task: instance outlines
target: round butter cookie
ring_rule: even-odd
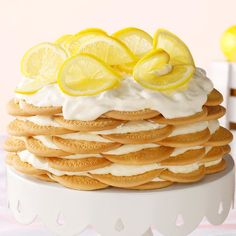
[[[9,115],[16,116],[30,116],[32,115],[28,113],[24,110],[20,108],[19,103],[15,102],[14,99],[12,99],[8,102],[7,107],[7,111]]]
[[[65,156],[72,154],[70,153],[60,149],[55,149],[47,147],[39,140],[36,139],[32,137],[30,137],[26,139],[26,149],[30,152],[38,156],[48,157],[52,157]]]
[[[7,155],[14,155],[13,159],[12,160],[12,164],[14,168],[15,169],[20,172],[27,175],[39,175],[47,173],[43,170],[37,169],[30,164],[26,162],[21,161],[21,160],[17,154],[14,154],[12,153]]]
[[[4,150],[10,152],[17,152],[21,151],[25,149],[25,144],[24,140],[21,139],[16,137],[10,136],[12,137],[8,137],[6,141],[4,142],[3,147]]]
[[[30,133],[27,129],[26,130],[24,126],[24,122],[25,121],[16,119],[12,121],[8,124],[7,130],[10,135],[15,136],[31,136],[34,134]]]
[[[201,160],[200,163],[206,163],[204,162],[214,161],[222,157],[224,154],[222,147],[218,146],[214,147],[212,147],[210,151],[209,150]]]
[[[230,145],[223,145],[225,146],[221,146],[221,148],[223,152],[224,155],[230,153],[231,152],[231,148]]]
[[[47,175],[49,174],[41,174],[40,175],[36,175],[32,176],[39,180],[49,182],[56,182]]]
[[[207,116],[207,108],[205,107],[204,106],[202,111],[195,114],[191,116],[168,119],[161,115],[158,116],[154,118],[150,119],[152,121],[156,123],[163,124],[178,125],[182,125],[194,123],[200,121],[205,120]]]
[[[222,106],[219,105],[215,106],[207,106],[207,117],[204,119],[208,121],[209,120],[216,120],[224,116],[226,112],[226,109]]]
[[[111,162],[104,158],[92,157],[92,154],[91,157],[86,158],[72,159],[67,159],[52,157],[50,158],[46,158],[46,160],[50,167],[54,169],[62,171],[75,172],[86,171],[93,170],[98,168],[102,168],[111,164],[113,164]]]
[[[204,143],[204,146],[223,146],[228,144],[233,140],[233,136],[231,132],[225,128],[221,126],[220,127],[215,133],[213,133],[208,141]]]
[[[169,181],[150,181],[152,182],[145,183],[145,184],[132,187],[127,188],[127,189],[134,190],[152,190],[164,188],[168,187],[174,184],[173,182]]]
[[[170,154],[173,152],[174,148],[162,146],[151,148],[146,148],[139,151],[129,153],[120,155],[103,154],[104,157],[112,162],[120,164],[129,165],[141,165],[150,164],[162,161],[169,158]]]
[[[167,137],[171,134],[173,130],[173,126],[169,125],[165,126],[165,127],[157,129],[145,131],[141,131],[128,133],[124,133],[106,134],[102,134],[101,136],[107,139],[112,141],[117,142],[124,144],[137,144],[150,143],[158,141],[163,139]]]
[[[201,145],[204,143],[206,143],[211,136],[210,135],[209,129],[208,128],[206,129],[198,132],[180,135],[173,136],[171,137],[167,137],[167,138],[157,142],[156,143],[161,145],[173,147],[188,147]]]
[[[58,176],[50,174],[50,178],[62,185],[68,188],[79,190],[93,190],[104,189],[110,186],[107,185],[107,184],[102,183],[99,181],[90,177],[86,176],[68,176],[66,175],[62,176]]]
[[[91,121],[70,120],[68,120],[65,119],[61,116],[55,116],[54,119],[57,123],[61,125],[67,129],[75,131],[84,131],[82,132],[95,131],[106,130],[115,128],[120,125],[124,123],[125,123],[125,121],[115,120],[116,119],[103,118],[99,118],[95,120]]]
[[[22,124],[22,128],[28,132],[34,135],[31,136],[40,135],[56,135],[65,134],[73,132],[73,131],[70,130],[62,127],[46,126],[37,124],[30,121],[23,121]]]
[[[112,142],[104,142],[88,141],[82,140],[64,139],[60,137],[54,136],[52,138],[53,141],[58,147],[66,152],[70,152],[74,153],[83,154],[91,153],[92,154],[105,152],[116,148],[122,145],[120,143]]]
[[[157,111],[152,110],[148,109],[143,109],[145,110],[131,111],[115,111],[115,110],[107,112],[104,114],[102,114],[106,117],[115,119],[128,121],[143,120],[152,118],[159,115],[160,113]]]
[[[59,106],[53,107],[54,106],[42,107],[38,107],[31,104],[26,103],[25,101],[20,101],[22,109],[27,113],[33,115],[53,115],[57,114],[62,113],[62,107],[57,107]]]
[[[205,174],[205,168],[206,167],[202,166],[197,170],[189,173],[174,173],[168,170],[164,170],[160,175],[159,178],[169,181],[181,183],[190,183],[199,181],[204,178]]]
[[[205,153],[205,148],[200,148],[202,149],[197,149],[189,150],[181,154],[175,156],[171,156],[167,159],[159,163],[163,166],[178,166],[191,164],[196,162],[200,160],[204,157]]]
[[[216,106],[222,103],[223,101],[223,97],[221,93],[219,91],[215,89],[213,89],[211,93],[208,96],[207,100],[205,104],[207,106]]]
[[[142,174],[130,176],[115,176],[111,174],[90,174],[93,178],[98,180],[101,182],[111,186],[124,188],[138,186],[136,185],[141,185],[151,181],[153,179],[159,176],[163,169],[156,169],[158,170],[153,170],[146,172]]]
[[[223,158],[222,161],[219,163],[215,165],[207,167],[205,167],[206,171],[206,174],[212,174],[217,173],[223,171],[226,167],[226,162]]]

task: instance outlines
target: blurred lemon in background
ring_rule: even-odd
[[[221,38],[220,43],[221,48],[228,61],[235,62],[236,62],[236,25],[233,25],[224,32]]]

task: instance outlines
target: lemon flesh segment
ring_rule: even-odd
[[[54,44],[55,44],[61,47],[68,53],[69,53],[68,47],[69,49],[70,42],[73,37],[73,35],[69,34],[65,34],[67,35],[64,35],[60,37],[56,40],[55,40]]]
[[[106,35],[108,34],[104,31],[100,29],[96,28],[91,28],[80,31],[71,38],[70,43],[68,49],[71,55],[75,55],[79,53],[78,52],[80,45],[92,38],[97,36],[100,35]]]
[[[226,30],[223,34],[220,41],[220,45],[223,52],[227,59],[232,62],[236,62],[236,25],[234,25]]]
[[[177,37],[177,36],[170,32],[164,29],[158,29],[154,36],[154,40],[153,45],[154,43],[154,48],[161,48],[167,52],[170,56],[170,64],[175,65],[183,64],[187,64],[194,65],[194,61],[190,51],[183,41]]]
[[[134,55],[140,58],[145,54],[150,51],[153,47],[153,40],[151,36],[149,34],[142,30],[137,28],[127,28],[123,29],[114,33],[113,36],[121,41],[131,50]]]
[[[33,94],[35,93],[42,88],[47,84],[48,84],[47,82],[40,79],[36,79],[32,80],[30,78],[27,82],[26,80],[25,82],[20,84],[15,90],[16,93],[23,94]]]
[[[69,95],[74,96],[89,96],[97,94],[109,89],[116,87],[120,83],[121,77],[119,74],[114,71],[102,61],[93,56],[85,54],[80,54],[68,59],[63,65],[59,73],[58,82],[59,86],[63,92]]]
[[[60,47],[51,43],[41,43],[28,50],[22,59],[21,64],[21,71],[26,77],[34,79],[39,78],[46,81],[51,82],[55,82],[57,78],[58,72],[61,66],[66,59],[67,57],[67,53]]]
[[[82,43],[79,48],[77,53],[86,53],[94,56],[100,59],[109,65],[116,65],[134,62],[136,58],[133,54],[127,47],[127,46],[117,39],[111,37],[106,35],[98,35],[96,36],[91,38]]]

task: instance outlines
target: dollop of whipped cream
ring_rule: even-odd
[[[143,87],[139,84],[131,77],[127,77],[122,81],[120,86],[114,89],[105,91],[99,94],[92,96],[69,96],[61,91],[57,84],[51,84],[44,87],[36,93],[29,95],[15,94],[15,98],[18,100],[25,100],[26,102],[35,106],[62,106],[63,114],[64,118],[70,120],[82,120],[87,121],[96,119],[103,114],[111,110],[126,111],[135,111],[145,109],[150,109],[159,111],[165,118],[173,118],[189,116],[201,111],[203,104],[207,101],[207,96],[213,89],[213,84],[206,76],[206,72],[197,67],[195,74],[188,84],[186,89],[181,91],[177,90],[169,94],[161,92],[150,90]],[[25,83],[26,78],[23,78],[21,83]]]

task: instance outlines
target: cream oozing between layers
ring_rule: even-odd
[[[121,165],[115,163],[105,167],[89,171],[89,172],[84,171],[82,172],[75,172],[61,171],[54,168],[50,167],[49,163],[42,158],[38,157],[26,150],[17,153],[22,162],[26,162],[30,164],[35,168],[47,171],[58,176],[67,175],[89,175],[89,173],[94,174],[111,174],[115,176],[131,176],[145,173],[146,172],[159,169],[167,169],[174,173],[181,173],[186,174],[198,170],[200,166],[205,165],[205,167],[208,167],[216,165],[221,162],[222,159],[218,159],[218,160],[205,163],[198,163],[198,162],[191,164],[180,166],[162,166],[157,163],[145,165]]]
[[[105,113],[112,110],[125,111],[135,111],[145,109],[147,108],[159,111],[165,118],[175,118],[189,116],[201,111],[203,106],[207,99],[207,95],[213,90],[212,82],[207,78],[205,72],[201,69],[197,68],[193,77],[190,81],[186,90],[180,91],[176,91],[171,94],[167,94],[160,92],[147,89],[143,87],[139,84],[131,77],[126,78],[122,81],[120,86],[114,89],[109,90],[93,96],[79,96],[75,97],[64,94],[59,88],[57,84],[48,85],[31,95],[14,94],[17,100],[24,100],[28,103],[37,106],[62,106],[64,118],[70,120],[93,120]],[[27,78],[26,78],[21,81],[24,83]]]

